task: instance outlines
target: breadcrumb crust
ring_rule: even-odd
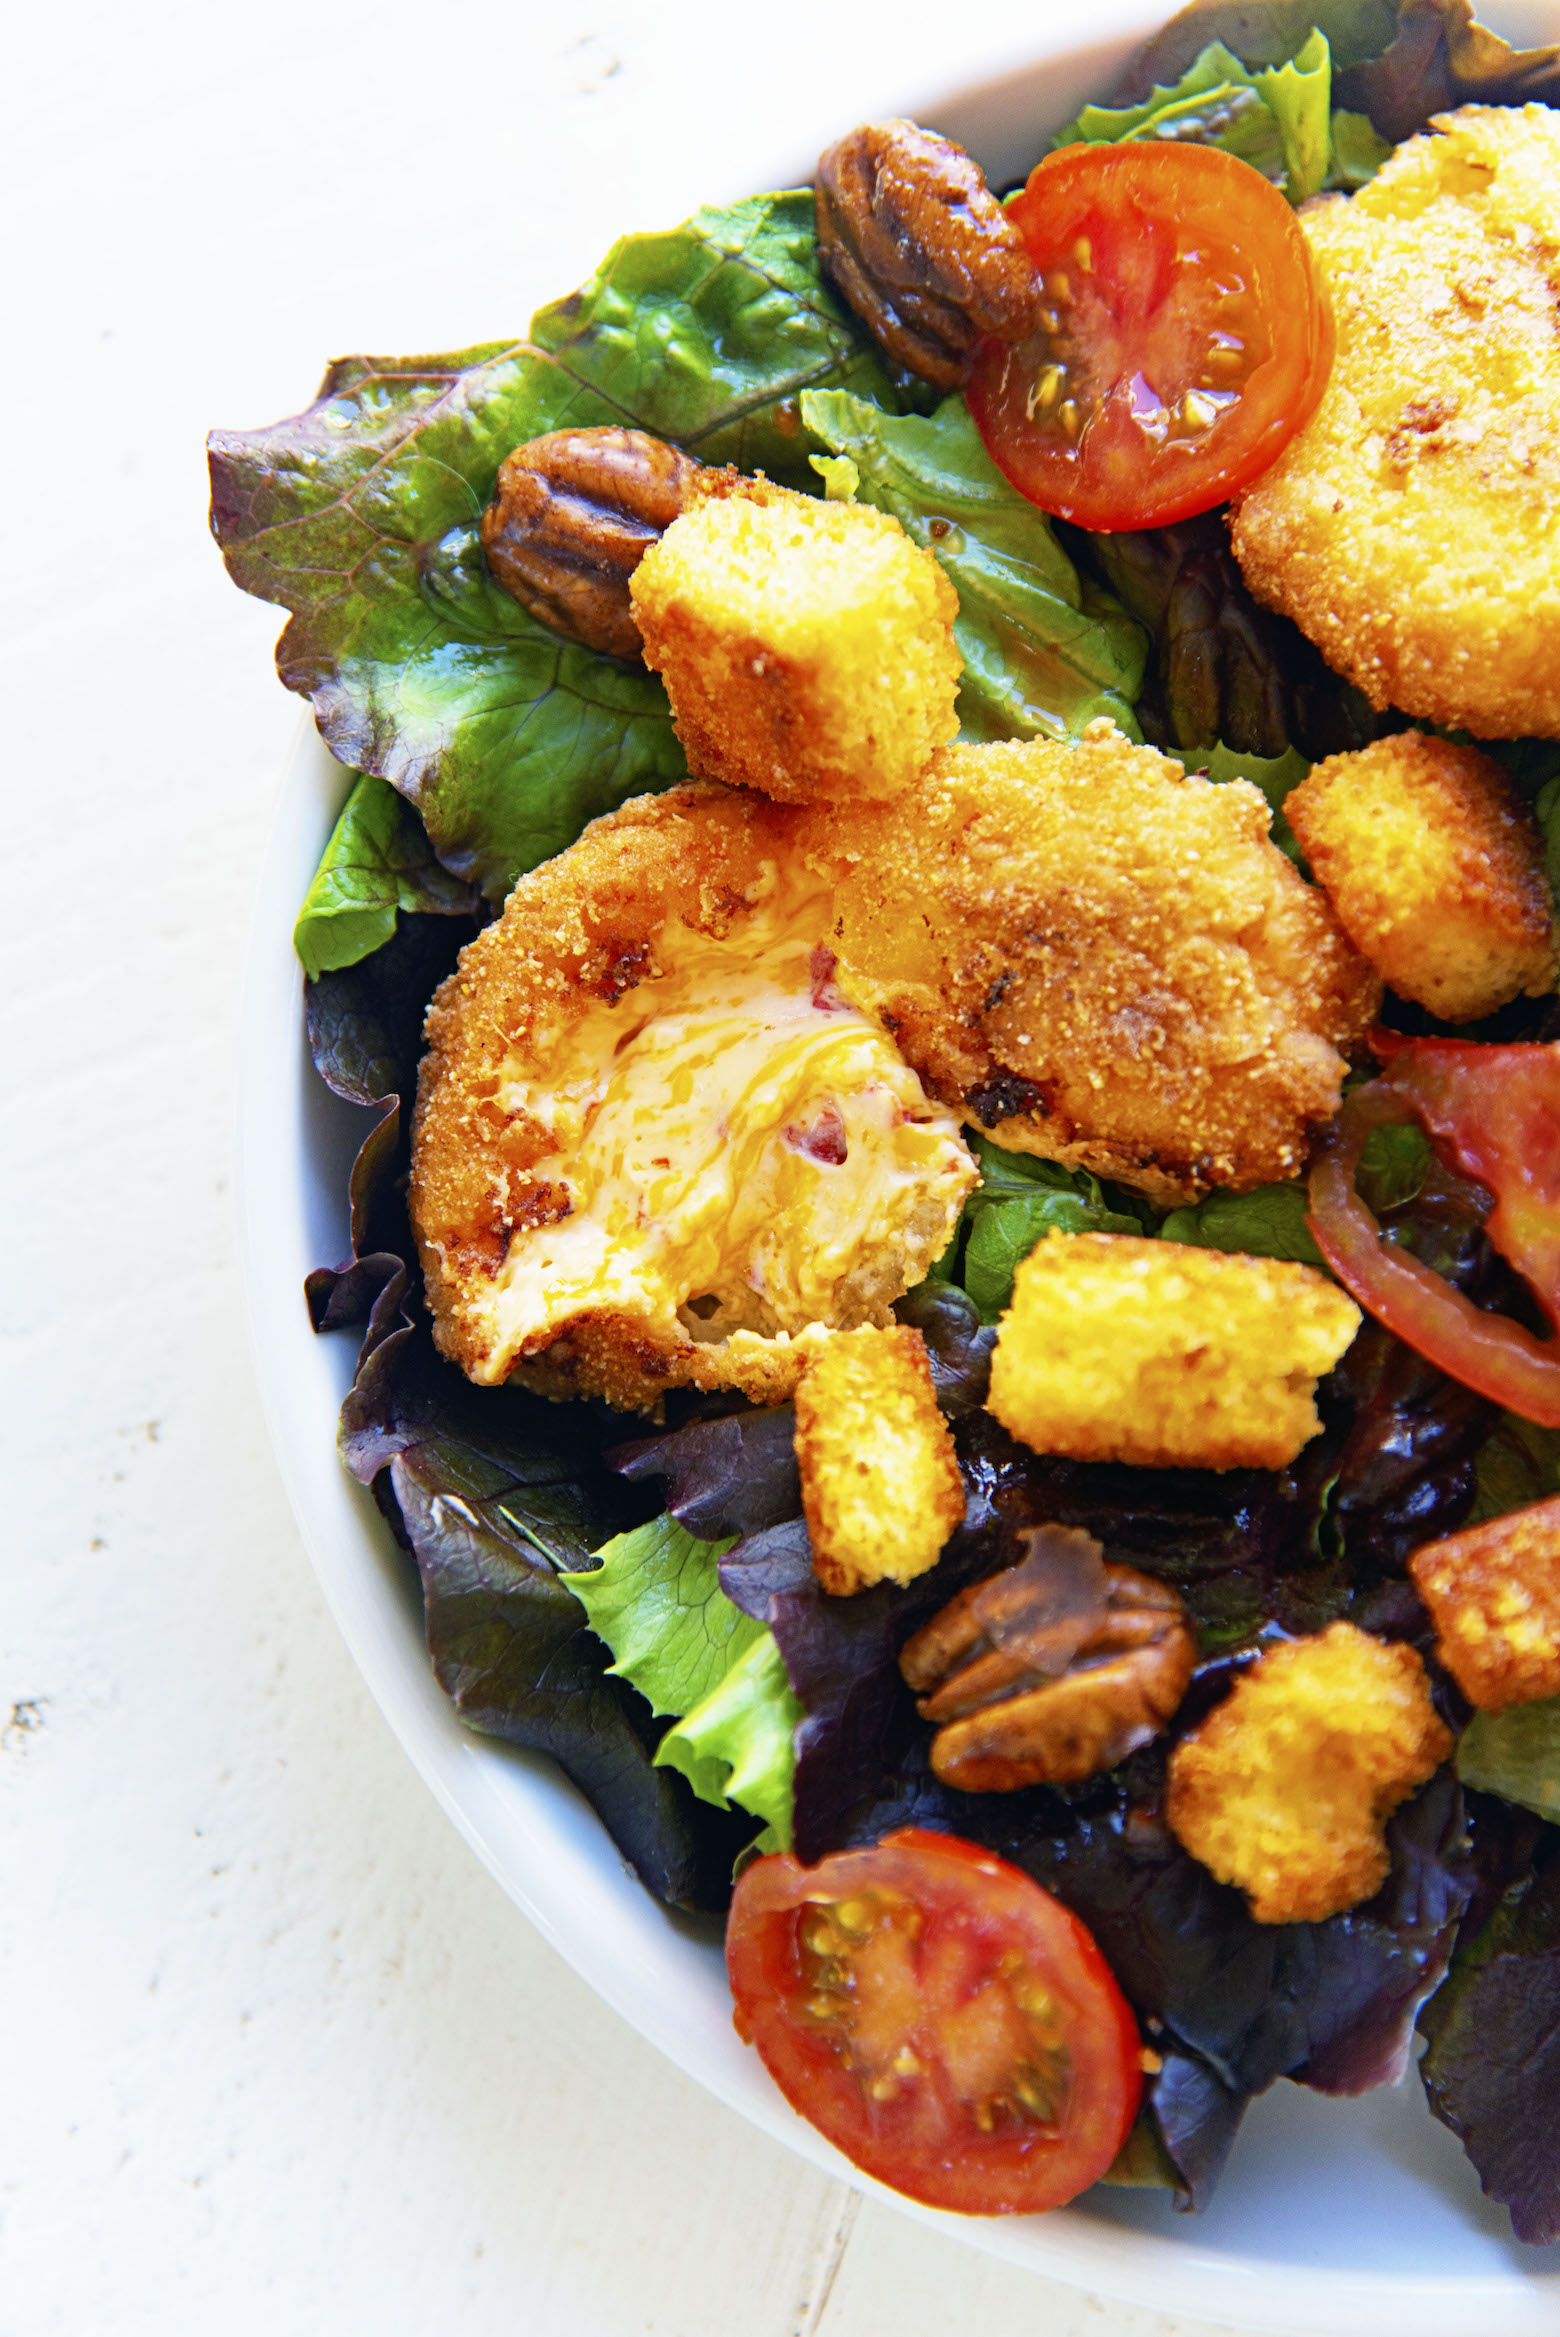
[[[1170,1828],[1188,1851],[1223,1881],[1240,1886],[1257,1921],[1272,1924],[1322,1920],[1371,1896],[1385,1879],[1390,1864],[1383,1831],[1393,1809],[1431,1776],[1450,1751],[1453,1739],[1434,1711],[1423,1663],[1412,1646],[1381,1640],[1339,1621],[1321,1635],[1271,1649],[1241,1676],[1227,1698],[1171,1752],[1166,1812]]]
[[[824,1590],[849,1596],[883,1579],[905,1584],[936,1564],[947,1538],[964,1519],[965,1496],[950,1429],[937,1404],[925,1345],[919,1331],[898,1325],[837,1333],[814,1347],[796,1393],[796,1453],[815,1573]]]
[[[1430,130],[1405,142],[1357,195],[1318,197],[1300,216],[1331,293],[1339,334],[1334,369],[1317,413],[1232,510],[1231,541],[1250,590],[1292,619],[1372,702],[1489,738],[1560,734],[1560,113],[1532,103],[1519,109],[1472,105],[1435,117]]]
[[[1557,959],[1556,924],[1539,831],[1531,813],[1499,764],[1473,747],[1408,730],[1319,763],[1283,804],[1299,843],[1351,941],[1394,991],[1454,1023],[1482,1018],[1520,994],[1541,996],[1554,988]]]
[[[674,1322],[654,1326],[621,1305],[585,1307],[515,1360],[503,1338],[499,1285],[517,1235],[570,1219],[569,1155],[554,1126],[548,1077],[583,1021],[667,972],[666,937],[673,928],[728,938],[781,896],[792,815],[754,794],[695,784],[632,802],[590,826],[572,848],[519,881],[501,918],[471,942],[430,1008],[414,1126],[410,1204],[438,1345],[479,1382],[514,1377],[552,1397],[598,1394],[620,1407],[650,1407],[669,1385],[735,1386],[760,1403],[789,1396],[806,1360],[807,1325],[774,1336],[741,1326],[722,1339],[698,1339]],[[891,1304],[945,1247],[974,1170],[949,1130],[943,1146],[953,1166],[928,1178],[911,1216],[875,1236],[834,1295],[829,1327],[887,1321]]]
[[[945,748],[911,797],[803,819],[801,848],[834,893],[839,956],[935,1096],[1006,1146],[1122,1180],[1169,1207],[1219,1184],[1239,1191],[1297,1174],[1316,1130],[1337,1112],[1347,1055],[1359,1046],[1380,1002],[1380,981],[1348,942],[1326,900],[1270,841],[1268,804],[1249,783],[1215,784],[1099,721],[1078,745],[1039,740]]]
[[[1431,1615],[1439,1637],[1437,1654],[1473,1706],[1493,1711],[1560,1695],[1560,1497],[1555,1497],[1423,1546],[1410,1557],[1409,1572]]]

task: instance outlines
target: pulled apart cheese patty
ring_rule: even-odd
[[[1329,904],[1269,839],[1269,806],[1249,783],[1214,784],[1100,721],[1075,745],[1037,739],[942,749],[916,791],[893,801],[806,812],[801,831],[810,862],[832,889],[839,956],[933,1094],[1006,1146],[1124,1181],[1168,1206],[1219,1185],[1241,1190],[1297,1174],[1317,1128],[1337,1112],[1347,1052],[1364,1036],[1381,998],[1380,981],[1347,941]]]
[[[1560,113],[1533,103],[1523,108],[1463,107],[1403,144],[1359,194],[1319,198],[1300,215],[1333,299],[1338,334],[1335,366],[1317,413],[1232,511],[1231,542],[1251,592],[1295,621],[1329,661],[1373,701],[1488,738],[1560,734]]]
[[[933,1106],[892,1042],[838,987],[824,890],[786,855],[785,815],[763,800],[697,784],[626,805],[516,887],[501,919],[470,945],[431,1009],[415,1130],[411,1203],[440,1347],[479,1383],[515,1377],[549,1395],[601,1394],[619,1406],[649,1405],[668,1384],[733,1385],[763,1401],[791,1392],[808,1349],[797,1335],[887,1321],[891,1304],[944,1248],[976,1172],[951,1116]]]

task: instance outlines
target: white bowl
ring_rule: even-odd
[[[346,1256],[345,1177],[367,1117],[329,1095],[312,1070],[304,1037],[300,973],[290,947],[291,924],[345,791],[346,776],[306,726],[288,771],[261,889],[241,1033],[238,1200],[251,1333],[267,1423],[303,1538],[356,1664],[416,1768],[495,1877],[577,1972],[637,2030],[723,2101],[824,2169],[989,2252],[1132,2303],[1257,2330],[1351,2337],[1521,2337],[1560,2328],[1560,2249],[1524,2250],[1511,2239],[1506,2213],[1487,2204],[1456,2141],[1429,2116],[1416,2078],[1347,2104],[1281,2082],[1251,2108],[1213,2205],[1199,2217],[1177,2216],[1160,2195],[1100,2191],[1045,2218],[979,2221],[935,2215],[870,2184],[788,2108],[735,2032],[716,1931],[668,1913],[638,1886],[585,1802],[549,1763],[467,1733],[431,1676],[414,1585],[372,1502],[336,1460],[334,1420],[356,1356],[353,1336],[312,1334],[300,1289],[307,1270]],[[1021,171],[1042,130],[1106,80],[1125,43],[1118,38],[920,111],[966,141],[997,177]],[[1490,12],[1515,37],[1537,37],[1560,19],[1560,6]],[[1159,10],[1104,0],[1100,30],[1126,33],[1161,20]],[[1035,50],[1062,48],[1056,32],[1036,34]]]

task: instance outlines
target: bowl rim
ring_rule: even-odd
[[[627,1870],[586,1803],[549,1762],[469,1734],[431,1677],[415,1588],[369,1494],[349,1478],[335,1455],[335,1415],[351,1374],[355,1342],[313,1334],[302,1298],[303,1273],[346,1252],[345,1170],[368,1119],[326,1092],[311,1064],[302,1023],[302,973],[290,948],[293,919],[353,775],[324,748],[305,713],[284,771],[254,908],[238,1028],[234,1195],[246,1325],[263,1415],[294,1516],[327,1604],[371,1695],[439,1806],[518,1907],[588,1985],[649,2042],[717,2098],[822,2170],[983,2251],[1126,2303],[1288,2337],[1326,2328],[1342,2337],[1461,2337],[1480,2325],[1523,2337],[1560,2326],[1560,2250],[1521,2250],[1492,2231],[1478,2197],[1454,2199],[1464,2223],[1481,2225],[1482,2273],[1411,2275],[1252,2254],[1207,2243],[1192,2220],[1167,2229],[1079,2206],[1028,2219],[961,2219],[912,2203],[866,2178],[791,2110],[734,2034],[715,1929],[662,1909]],[[1000,73],[925,110],[955,124],[1000,104]],[[1103,32],[1160,21],[1166,10],[1129,4],[1101,10]]]

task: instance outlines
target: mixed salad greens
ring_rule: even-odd
[[[924,1334],[967,1491],[967,1518],[930,1576],[840,1600],[818,1587],[802,1515],[791,1410],[675,1395],[653,1434],[600,1407],[472,1386],[432,1348],[402,1196],[423,1011],[435,986],[521,873],[567,846],[590,818],[685,772],[656,676],[559,639],[493,582],[477,532],[501,459],[516,443],[572,423],[623,422],[815,493],[852,494],[890,513],[944,564],[958,591],[966,737],[1076,736],[1101,713],[1216,778],[1254,777],[1282,822],[1282,798],[1318,758],[1393,728],[1242,586],[1217,513],[1138,533],[1095,535],[1048,522],[993,466],[964,402],[895,372],[819,272],[810,192],[763,195],[618,244],[588,285],[539,313],[526,336],[442,356],[337,362],[308,413],[262,433],[213,439],[213,524],[236,582],[290,610],[277,661],[355,780],[296,924],[313,1060],[335,1093],[376,1113],[351,1174],[351,1259],[308,1281],[315,1327],[363,1332],[340,1447],[420,1573],[435,1673],[471,1728],[552,1755],[586,1794],[646,1886],[674,1906],[718,1912],[754,1846],[816,1859],[911,1824],[964,1836],[1033,1875],[1089,1926],[1159,2057],[1121,2173],[1199,2205],[1210,2194],[1249,2099],[1280,2076],[1346,2095],[1402,2070],[1418,2016],[1426,2093],[1527,2240],[1560,2238],[1560,1702],[1478,1717],[1445,1770],[1392,1820],[1390,1879],[1370,1902],[1323,1922],[1262,1926],[1165,1828],[1162,1741],[1082,1786],[972,1796],[937,1781],[897,1656],[909,1633],[1000,1563],[1015,1527],[1059,1519],[1182,1593],[1203,1658],[1185,1712],[1194,1721],[1259,1635],[1349,1619],[1391,1638],[1428,1636],[1404,1563],[1420,1542],[1560,1490],[1560,1436],[1501,1412],[1371,1323],[1319,1391],[1324,1430],[1286,1471],[1141,1470],[1044,1458],[1013,1442],[981,1405],[995,1332],[1019,1263],[1050,1230],[1121,1232],[1320,1265],[1299,1182],[1156,1213],[1140,1196],[975,1139],[981,1176],[946,1255],[897,1311]],[[1437,108],[1470,97],[1560,99],[1556,53],[1512,54],[1453,0],[1220,0],[1181,14],[1149,45],[1121,102],[1087,107],[1055,143],[1177,138],[1222,145],[1298,201],[1322,187],[1355,189]],[[1389,1235],[1485,1304],[1503,1304],[1512,1279],[1482,1231],[1489,1196],[1443,1167],[1415,1126],[1374,1132],[1359,1183]],[[1496,751],[1560,845],[1560,748],[1523,741]],[[1472,1037],[1560,1036],[1555,1000],[1521,1000]],[[1436,1027],[1388,1001],[1400,1029]]]

